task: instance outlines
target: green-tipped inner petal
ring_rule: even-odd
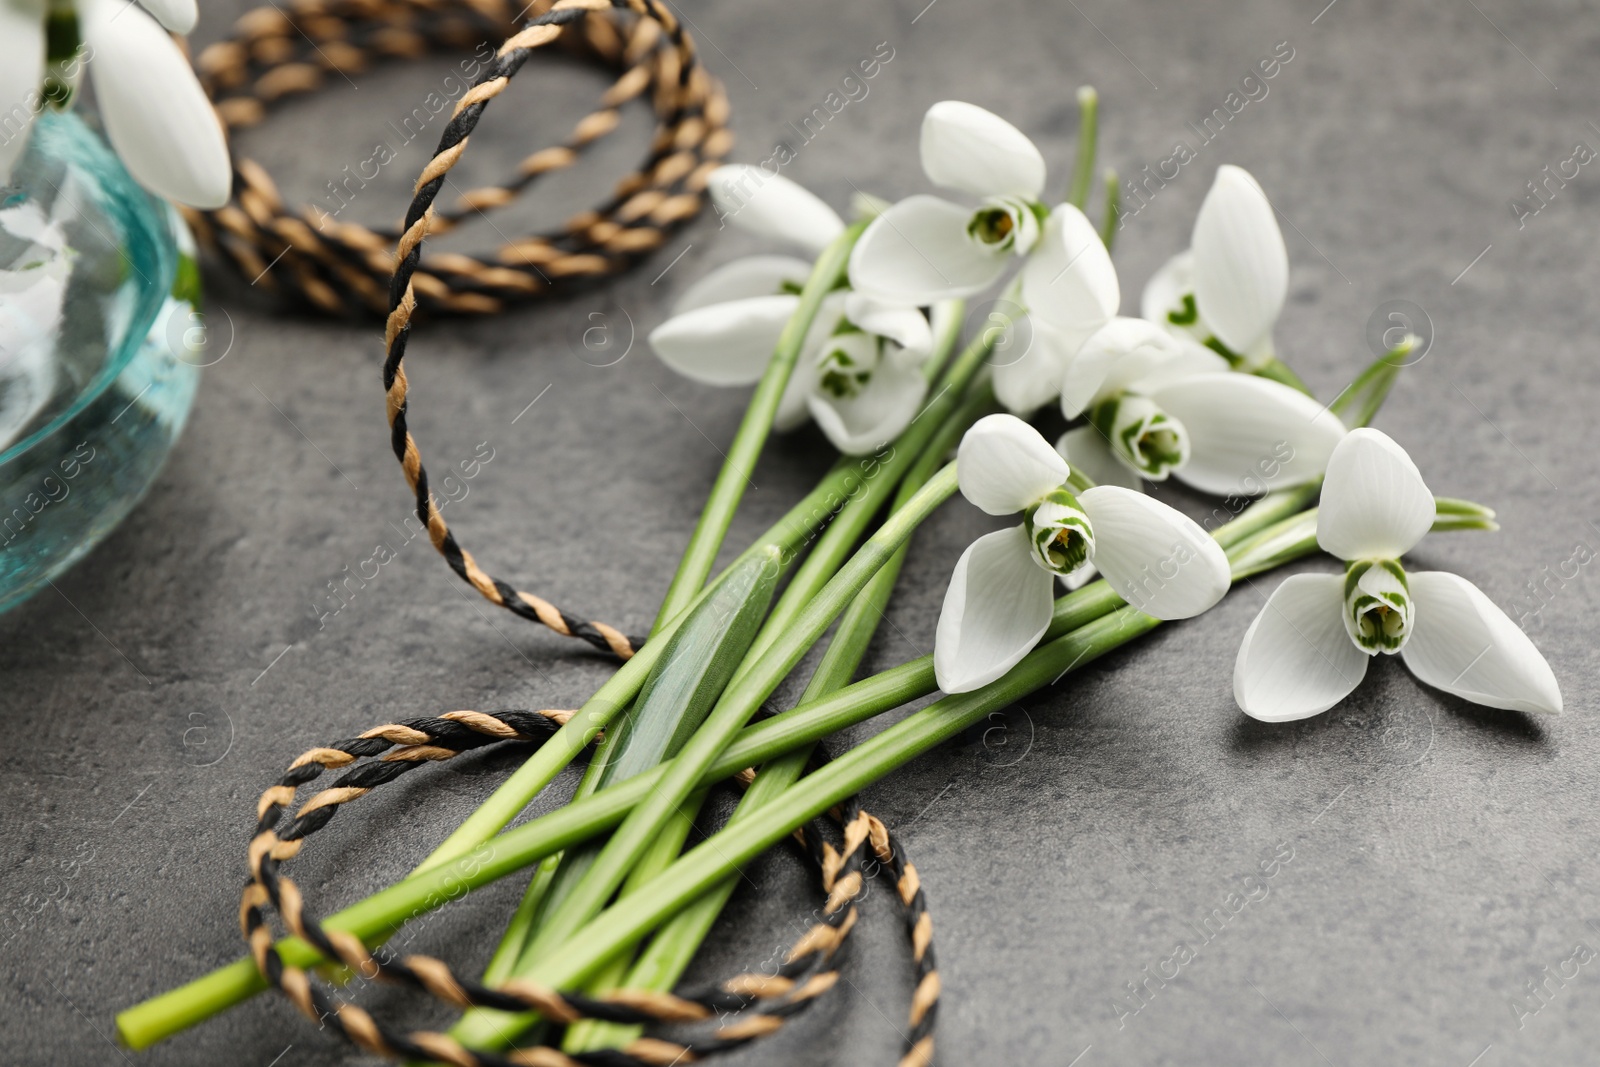
[[[1117,455],[1147,479],[1163,480],[1173,471],[1182,467],[1188,461],[1190,448],[1187,432],[1182,423],[1170,416],[1146,397],[1124,393],[1101,402],[1090,412],[1090,421],[1106,438]]]
[[[1024,523],[1035,562],[1046,570],[1062,575],[1070,574],[1092,558],[1094,543],[1093,529],[1075,497],[1065,486],[1052,491],[1024,513]]]
[[[1347,631],[1358,647],[1370,654],[1393,654],[1401,650],[1410,634],[1413,606],[1406,574],[1398,560],[1357,560],[1349,564],[1344,582],[1344,621]]]

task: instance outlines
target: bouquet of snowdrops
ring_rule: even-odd
[[[1562,698],[1550,668],[1520,629],[1465,577],[1406,570],[1401,559],[1430,531],[1495,530],[1490,508],[1433,493],[1401,444],[1369,426],[1406,362],[1412,339],[1352,373],[1349,387],[1323,403],[1278,356],[1274,334],[1288,287],[1288,255],[1265,191],[1244,169],[1220,167],[1184,250],[1147,281],[1137,318],[1126,316],[1110,249],[1118,227],[1114,174],[1099,225],[1084,214],[1095,180],[1095,94],[1084,90],[1078,152],[1064,199],[1051,202],[1044,156],[1018,128],[975,105],[947,100],[926,112],[920,142],[923,170],[945,194],[918,193],[894,203],[859,196],[850,220],[773,169],[727,165],[709,176],[719,216],[775,242],[776,251],[727,264],[691,287],[649,340],[665,364],[708,386],[755,387],[749,409],[648,642],[407,881],[328,920],[344,936],[374,940],[453,895],[532,864],[538,871],[483,980],[497,989],[668,990],[678,981],[731,891],[741,865],[872,782],[1086,663],[1164,624],[1204,614],[1239,580],[1321,552],[1338,566],[1285,579],[1241,639],[1232,686],[1244,714],[1276,723],[1325,713],[1361,682],[1371,656],[1398,653],[1421,683],[1490,707],[1559,714]],[[955,496],[1012,524],[973,541],[950,574],[932,655],[855,680],[916,527]],[[812,420],[842,456],[814,491],[713,581],[709,572],[753,463],[771,433]],[[123,1014],[118,1025],[129,1043],[144,1046],[246,997],[262,984],[246,960]],[[539,1022],[534,1012],[475,1010],[424,1046],[454,1063],[488,1062]],[[603,729],[607,740],[570,805],[502,834],[502,829]],[[679,855],[708,786],[747,765],[757,772],[731,821]],[[937,692],[942,696],[809,772],[806,757],[819,739]],[[562,1054],[597,1064],[604,1050],[649,1051],[632,1027],[575,1026],[565,1034]],[[837,622],[797,706],[753,726],[757,712]],[[1144,491],[1169,477],[1218,502],[1201,523]],[[1004,311],[963,340],[964,301],[990,291]],[[1054,404],[1068,427],[1052,444],[1028,420]],[[279,950],[305,966],[322,957],[303,942]],[[930,1039],[908,1050],[908,1062],[928,1062]]]

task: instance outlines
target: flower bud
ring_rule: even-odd
[[[818,356],[815,363],[818,387],[825,394],[839,400],[854,398],[869,384],[881,357],[882,338],[848,326],[828,339]]]
[[[1059,575],[1070,575],[1093,556],[1094,535],[1088,519],[1072,492],[1063,487],[1053,490],[1024,513],[1024,523],[1034,561],[1046,570]]]
[[[1398,560],[1359,560],[1349,564],[1344,583],[1344,622],[1349,635],[1359,648],[1371,655],[1382,652],[1390,655],[1400,651],[1409,636],[1413,605],[1405,572]]]
[[[967,227],[968,236],[978,246],[996,252],[1014,251],[1019,254],[1025,254],[1037,243],[1042,231],[1041,218],[1032,203],[1013,196],[1001,196],[988,199],[972,216]]]
[[[1190,442],[1184,425],[1166,413],[1148,398],[1134,394],[1122,394],[1098,405],[1091,414],[1091,421],[1109,441],[1113,452],[1148,480],[1163,480],[1174,470],[1183,466],[1190,457]]]

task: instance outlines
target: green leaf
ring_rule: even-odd
[[[635,775],[676,754],[705,718],[751,644],[770,605],[780,568],[777,559],[763,553],[751,557],[732,570],[679,628],[641,690],[634,710],[600,749],[600,789]]]
[[[750,647],[771,604],[781,567],[778,551],[754,554],[735,565],[671,636],[631,709],[607,735],[596,756],[598,768],[585,777],[595,792],[649,771],[676,755],[707,717]],[[521,966],[537,958],[569,931],[549,927],[545,920],[562,909],[596,861],[607,842],[603,836],[568,849],[537,906],[532,931],[520,955]],[[502,1013],[481,1010],[468,1013],[451,1032],[469,1044],[483,1031],[493,1032],[503,1025]]]

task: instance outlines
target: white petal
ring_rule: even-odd
[[[1097,485],[1113,485],[1143,493],[1143,483],[1139,473],[1117,457],[1101,432],[1093,426],[1083,426],[1065,432],[1056,442],[1056,449],[1067,461],[1072,470],[1087,477]]]
[[[1364,677],[1369,657],[1351,641],[1342,623],[1343,579],[1340,575],[1305,574],[1288,577],[1274,591],[1246,633],[1234,667],[1234,694],[1239,707],[1249,716],[1267,722],[1283,722],[1307,718],[1328,710],[1350,693]]]
[[[807,399],[808,410],[822,431],[839,451],[848,455],[864,455],[877,451],[898,436],[918,414],[927,390],[927,381],[918,370],[898,367],[885,360],[880,363],[866,387],[854,397],[836,398],[819,389],[809,392]]]
[[[934,184],[967,192],[978,197],[1013,195],[1036,201],[1044,189],[1046,170],[1044,159],[1032,141],[1013,125],[993,113],[969,103],[950,100],[932,105],[922,123],[920,152],[924,171]]]
[[[94,54],[90,67],[98,107],[109,139],[129,171],[140,183],[159,196],[198,208],[215,209],[227,203],[233,177],[224,132],[189,63],[171,37],[143,9],[122,0],[85,0],[78,9],[83,39]]]
[[[1114,485],[1100,485],[1078,494],[1080,505],[1088,516],[1095,537],[1091,559],[1112,588],[1135,608],[1163,620],[1186,619],[1204,612],[1220,600],[1231,584],[1230,568],[1224,551],[1198,524],[1171,507],[1144,494]]]
[[[1414,572],[1407,575],[1414,604],[1411,634],[1400,654],[1415,676],[1425,683],[1481,705],[1508,710],[1559,714],[1564,710],[1560,690],[1551,668],[1524,632],[1474,584],[1456,575],[1443,572]]]
[[[696,381],[715,386],[748,385],[760,380],[786,323],[800,303],[797,296],[764,296],[713,304],[669,319],[649,334],[650,345],[660,359],[677,372]]]
[[[1383,432],[1367,428],[1359,428],[1349,433],[1334,450],[1329,461],[1319,507],[1317,537],[1322,550],[1347,561],[1368,558],[1400,558],[1428,532],[1437,513],[1434,498],[1409,454]]]
[[[1334,451],[1347,434],[1342,422],[1317,400],[1284,384],[1248,374],[1225,372],[1182,377],[1147,392],[1156,405],[1183,424],[1189,435],[1190,458],[1174,475],[1207,494],[1249,496],[1310,481],[1322,476]]]
[[[1199,311],[1220,340],[1240,354],[1257,347],[1269,334],[1283,306],[1288,284],[1288,264],[1286,248],[1271,205],[1255,179],[1240,167],[1222,165],[1198,215],[1192,238],[1195,293]]]
[[[852,252],[849,267],[850,287],[896,302],[922,306],[945,298],[970,296],[996,283],[1012,261],[1010,254],[980,248],[968,237],[966,227],[971,213],[965,208],[933,196],[917,195],[898,202],[868,225]]]
[[[0,185],[6,184],[16,163],[26,148],[35,116],[31,104],[36,102],[45,64],[44,7],[42,3],[5,0],[0,5],[0,114],[8,118],[0,132]]]
[[[196,0],[139,0],[142,6],[151,13],[164,28],[172,33],[186,35],[192,31],[198,20],[198,9]]]
[[[674,307],[674,314],[679,315],[713,304],[753,297],[783,294],[786,285],[803,286],[812,271],[811,264],[797,257],[778,255],[758,255],[737,259],[713,270],[691,285],[679,298]]]
[[[836,212],[818,197],[790,179],[755,166],[732,164],[719,167],[710,174],[708,188],[720,218],[757,235],[793,244],[817,254],[844,231],[844,224]]]
[[[844,303],[844,314],[849,321],[866,332],[887,338],[910,358],[896,361],[903,367],[918,367],[933,348],[933,334],[927,317],[914,305],[891,302],[865,293],[849,292]]]
[[[939,687],[948,693],[970,692],[999,678],[1031,651],[1050,624],[1053,608],[1054,578],[1033,562],[1022,525],[980,537],[963,553],[951,576],[937,625],[934,664]]]
[[[1186,250],[1171,258],[1151,276],[1141,295],[1140,316],[1169,330],[1176,328],[1167,317],[1170,312],[1181,309],[1183,295],[1193,293],[1193,252]]]
[[[1056,399],[1076,350],[1068,336],[1041,321],[1029,316],[1023,329],[1004,333],[1005,343],[994,348],[989,358],[993,373],[993,384],[996,396],[1007,409],[1016,414],[1025,416]]]
[[[1045,320],[1080,343],[1117,313],[1120,302],[1119,282],[1109,254],[1093,224],[1074,205],[1061,204],[1051,212],[1043,237],[1030,255],[1022,273],[1022,298],[1031,315]]]
[[[1061,400],[1063,414],[1070,419],[1086,411],[1095,401],[1127,387],[1151,373],[1158,365],[1181,354],[1176,340],[1158,327],[1141,319],[1117,317],[1108,321],[1085,340],[1067,369],[1063,382]]]
[[[1098,575],[1098,571],[1092,561],[1087,561],[1068,574],[1057,576],[1064,587],[1070,591],[1074,591],[1094,580]]]
[[[1170,347],[1168,355],[1143,374],[1128,383],[1127,388],[1135,392],[1148,393],[1179,379],[1203,374],[1213,375],[1233,372],[1228,361],[1212,349],[1181,333],[1168,333]]]
[[[1067,463],[1031,425],[1011,415],[995,414],[979,419],[965,434],[958,449],[957,470],[960,490],[968,501],[991,515],[1004,515],[1022,511],[1065,482],[1070,472]]]

